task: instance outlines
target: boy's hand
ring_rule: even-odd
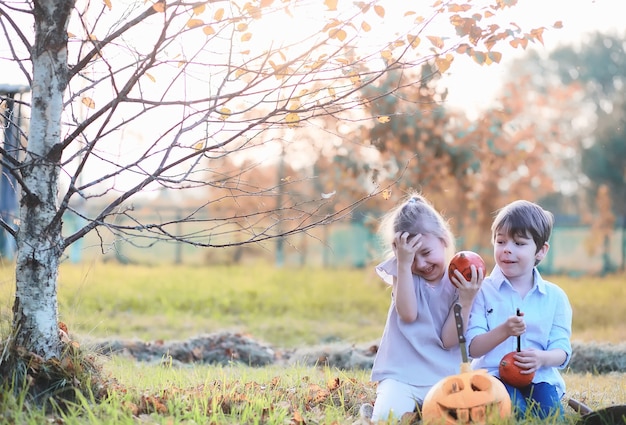
[[[523,313],[520,313],[520,315],[515,315],[511,316],[505,321],[503,325],[506,331],[508,336],[518,336],[522,334],[526,331],[526,327],[525,323],[523,319]]]

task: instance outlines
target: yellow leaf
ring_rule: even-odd
[[[333,100],[336,99],[336,93],[334,88],[330,87],[328,89],[329,94]]]
[[[237,30],[241,32],[243,32],[247,30],[248,29],[248,25],[245,23],[239,23],[237,26]]]
[[[384,200],[389,200],[391,197],[392,191],[389,189],[384,189],[382,192],[382,196]]]
[[[381,52],[381,57],[387,61],[388,62],[392,60],[393,58],[392,52],[389,50],[385,50]]]
[[[491,61],[496,63],[500,63],[501,57],[502,59],[502,55],[500,52],[496,52],[490,51],[492,52],[488,52],[487,56]]]
[[[300,108],[301,104],[298,100],[295,100],[291,102],[291,103],[287,108],[288,110],[293,111],[297,110]]]
[[[454,58],[452,54],[448,54],[444,57],[438,57],[435,59],[435,63],[441,74],[445,73],[449,68]]]
[[[76,37],[76,35],[75,34],[68,31],[67,34],[68,38],[70,38],[71,39]]]
[[[360,75],[355,73],[356,72],[352,72],[351,74],[350,72],[350,81],[351,81],[353,85],[359,85],[361,81],[360,79]]]
[[[205,10],[206,8],[206,4],[201,4],[199,5],[194,7],[193,9],[194,15],[198,15],[202,14]]]
[[[407,36],[407,40],[413,49],[417,48],[419,45],[421,41],[421,40],[418,36],[409,34]]]
[[[294,127],[298,126],[300,119],[299,115],[296,113],[290,113],[286,115],[285,120],[289,126],[290,127]]]
[[[204,25],[204,22],[200,19],[191,19],[187,21],[187,27],[190,28],[195,28]]]
[[[369,32],[371,30],[371,26],[366,22],[362,22],[361,27],[365,32]]]
[[[163,1],[159,1],[152,6],[155,11],[159,13],[161,13],[165,12],[165,2]]]
[[[199,142],[194,145],[194,149],[199,150],[203,149],[204,145],[204,143],[203,142]]]
[[[325,0],[324,3],[328,9],[329,10],[334,11],[338,10],[337,9],[338,0]]]
[[[214,20],[217,21],[221,21],[224,15],[224,10],[225,9],[221,8],[217,10],[214,15]]]
[[[95,103],[92,98],[87,97],[83,97],[81,100],[82,104],[83,104],[89,108],[92,109],[96,108],[95,107]]]
[[[347,34],[344,30],[340,29],[331,29],[329,32],[329,36],[332,38],[336,38],[340,40],[340,41],[344,41],[347,36]]]
[[[386,123],[390,121],[390,117],[388,116],[379,116],[378,118],[377,116],[377,121],[381,123]]]
[[[112,5],[110,0],[104,0],[104,2],[105,6],[109,9],[107,10],[112,10]]]
[[[238,78],[245,74],[246,72],[243,68],[239,68],[235,71],[235,75],[237,79]]]
[[[252,33],[249,32],[244,34],[241,37],[241,41],[245,42],[250,40],[252,37]]]
[[[480,65],[484,65],[486,60],[486,56],[483,52],[475,51],[472,54],[472,59],[473,57],[474,61]]]
[[[180,68],[184,66],[185,64],[186,66],[187,61],[185,60],[179,60],[177,64],[177,67]]]
[[[231,113],[231,110],[228,108],[224,107],[219,110],[219,111],[221,115],[220,118],[220,120],[224,121],[228,118]]]
[[[433,36],[427,36],[427,37],[432,44],[436,47],[441,49],[444,45],[443,40],[441,37]]]
[[[210,35],[215,34],[215,31],[212,26],[208,25],[207,25],[203,27],[203,31],[206,35]]]
[[[156,81],[155,77],[148,73],[145,73],[146,77],[148,77],[152,82],[156,82]]]
[[[385,9],[381,6],[379,5],[375,5],[374,8],[375,11],[380,17],[384,17],[385,15]]]

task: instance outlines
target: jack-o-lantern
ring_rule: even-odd
[[[424,399],[422,410],[422,416],[424,424],[485,424],[495,422],[494,418],[505,418],[511,416],[511,400],[504,384],[496,378],[487,373],[486,369],[471,370],[469,364],[465,363],[461,365],[461,374],[445,377],[432,387]]]

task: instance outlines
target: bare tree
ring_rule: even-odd
[[[359,202],[336,209],[326,206],[334,198],[327,192],[308,199],[289,196],[289,180],[266,188],[246,179],[246,169],[227,175],[214,166],[229,155],[253,159],[270,147],[276,137],[287,142],[322,116],[330,115],[349,124],[355,120],[384,120],[389,117],[366,117],[363,106],[375,99],[365,97],[363,89],[391,71],[415,68],[431,61],[443,73],[457,54],[468,54],[480,63],[498,62],[500,54],[490,49],[501,40],[532,40],[538,34],[490,25],[496,13],[512,3],[493,0],[493,4],[449,3],[414,12],[391,1],[356,2],[344,11],[337,8],[337,0],[314,3],[282,0],[189,2],[182,0],[156,2],[48,0],[13,2],[4,0],[0,2],[0,29],[9,49],[4,54],[18,66],[30,89],[31,100],[21,106],[31,112],[28,128],[24,129],[18,151],[0,150],[3,166],[9,170],[19,189],[19,228],[0,221],[0,226],[16,239],[16,286],[11,337],[1,361],[9,365],[18,348],[46,359],[59,358],[62,350],[57,317],[57,273],[64,250],[90,232],[99,232],[105,251],[105,232],[125,239],[174,240],[202,247],[219,247],[260,242],[308,230],[344,218]],[[198,201],[193,212],[173,220],[145,222],[133,211],[132,200],[145,192],[162,188],[195,191]],[[221,200],[210,197],[207,187],[228,188],[228,198],[255,197],[257,208],[232,215],[207,218],[198,214]],[[65,237],[62,233],[63,216],[71,213],[81,218],[85,225]],[[199,221],[201,230],[180,234],[177,223]],[[97,213],[90,215],[76,205],[101,205]],[[363,190],[363,199],[379,194],[384,188]],[[306,22],[311,28],[294,27],[292,22]],[[263,37],[269,32],[282,33],[285,37]],[[379,98],[395,91],[391,85],[386,93],[376,92]]]

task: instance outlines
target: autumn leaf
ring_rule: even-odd
[[[362,22],[361,27],[364,30],[362,31],[369,32],[371,30],[371,26],[366,22],[364,22],[366,21]]]
[[[219,111],[221,115],[220,118],[220,120],[224,121],[230,116],[231,112],[232,111],[228,108],[224,107],[219,110]]]
[[[300,116],[296,113],[290,113],[286,115],[285,120],[289,126],[290,127],[297,127],[300,121]]]
[[[389,189],[384,189],[381,193],[384,200],[389,200],[391,197],[392,191]]]
[[[95,103],[92,98],[88,97],[84,97],[81,99],[81,103],[91,109],[95,109]]]
[[[325,0],[324,3],[328,9],[329,10],[334,11],[338,10],[337,9],[338,0]]]
[[[202,14],[205,10],[206,8],[206,4],[201,4],[199,5],[194,7],[193,9],[194,15],[198,15]]]
[[[209,35],[215,34],[215,31],[212,26],[208,25],[207,25],[203,27],[203,30],[204,34]]]
[[[241,36],[241,41],[244,42],[249,41],[252,37],[252,33],[248,32]]]
[[[488,52],[487,55],[491,62],[500,63],[501,57],[502,59],[502,55],[500,52],[496,52],[490,51],[492,52]]]
[[[486,60],[486,55],[482,52],[477,51],[473,51],[471,56],[474,61],[480,65],[484,65]]]
[[[390,117],[388,116],[379,116],[378,118],[377,116],[377,121],[381,123],[385,123],[390,122]]]
[[[381,56],[387,63],[391,62],[393,58],[392,53],[390,50],[385,50],[381,52]]]
[[[451,54],[446,54],[446,56],[444,57],[438,57],[435,59],[435,63],[441,74],[445,73],[449,68],[451,64],[455,57]]]
[[[246,31],[248,29],[248,25],[245,23],[239,23],[237,26],[237,31],[242,32]]]
[[[382,6],[378,5],[375,5],[374,8],[375,12],[381,17],[384,17],[385,15],[385,10]]]
[[[559,29],[563,28],[563,24],[562,21],[557,21],[553,24],[553,28],[558,29]]]
[[[344,41],[346,39],[347,35],[347,34],[344,30],[340,29],[331,29],[329,32],[330,39],[331,38],[336,38],[340,40],[340,41]]]
[[[204,25],[204,22],[200,19],[191,19],[187,21],[187,27],[190,28],[195,28]]]
[[[152,7],[156,12],[160,13],[164,13],[165,11],[165,2],[163,1],[162,1],[155,3]]]
[[[214,20],[217,21],[221,21],[224,15],[224,10],[225,9],[221,8],[217,10],[214,15]]]
[[[330,94],[331,99],[336,99],[336,92],[334,88],[330,87],[328,89],[329,96]]]
[[[152,74],[146,72],[145,75],[147,77],[153,82],[157,82],[156,81],[155,77],[151,75]]]
[[[409,34],[407,36],[407,40],[410,44],[413,49],[417,48],[419,45],[421,41],[421,40],[418,36]]]
[[[104,0],[104,2],[103,2],[108,9],[108,10],[112,10],[112,5],[110,0]]]
[[[444,45],[443,40],[441,37],[435,36],[427,36],[427,37],[431,43],[432,44],[436,47],[440,49],[443,48]]]

